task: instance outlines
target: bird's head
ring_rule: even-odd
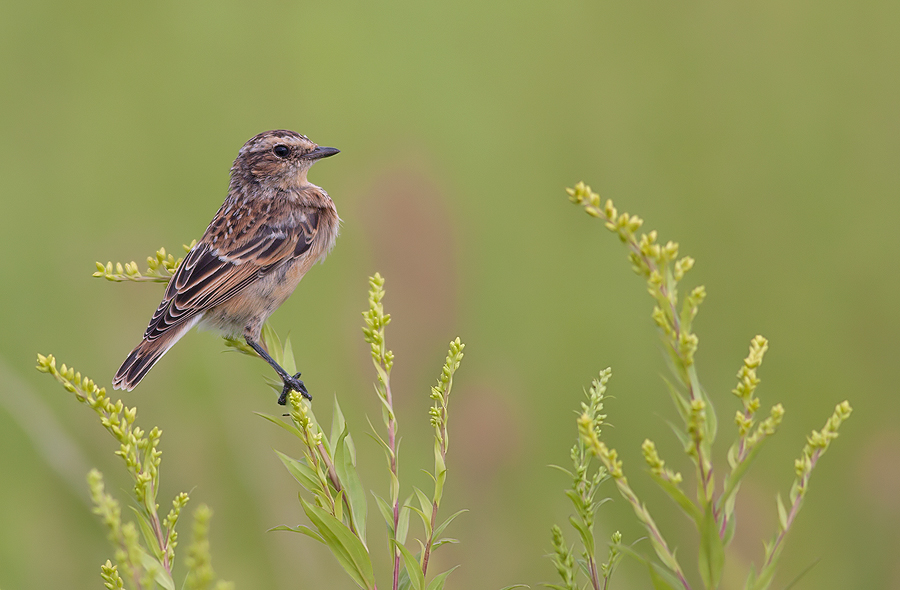
[[[244,181],[266,183],[278,188],[299,188],[307,184],[307,171],[317,160],[339,153],[337,148],[319,146],[303,135],[289,130],[274,130],[261,133],[247,141],[241,149],[232,167],[232,177],[238,176]]]

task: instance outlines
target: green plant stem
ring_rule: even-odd
[[[700,384],[693,361],[679,346],[684,332],[681,317],[676,308],[675,281],[671,274],[664,269],[665,274],[661,273],[660,267],[653,258],[644,253],[633,232],[618,231],[618,234],[629,250],[633,258],[638,258],[643,264],[647,277],[655,273],[666,277],[664,281],[659,281],[657,288],[659,296],[654,298],[659,302],[664,300],[669,309],[672,332],[666,343],[680,365],[679,375],[689,394],[690,402],[702,400]],[[698,481],[705,503],[711,503],[715,484],[712,463],[701,443],[698,439],[695,446],[698,468]],[[588,203],[583,203],[585,210],[591,215],[604,221],[610,229],[614,229],[617,222],[615,218],[608,216],[604,207]],[[712,505],[713,514],[718,519],[718,510]]]
[[[661,549],[664,556],[664,560],[678,578],[686,590],[692,590],[682,571],[674,555],[669,549],[665,540],[648,511],[644,507],[628,484],[626,479],[623,474],[621,477],[614,477],[618,488],[622,496],[631,504],[634,511],[640,520],[644,523],[645,527],[651,535],[654,547]]]
[[[423,555],[422,566],[423,575],[427,575],[427,569],[434,539],[434,531],[437,519],[438,506],[436,502],[432,502],[431,527],[431,533],[428,538]]]
[[[640,501],[630,486],[622,469],[622,463],[618,458],[616,449],[609,449],[605,443],[600,441],[596,433],[591,427],[591,421],[590,416],[585,414],[580,417],[578,421],[580,437],[589,450],[600,459],[615,482],[620,493],[631,505],[633,510],[650,535],[651,543],[657,555],[666,567],[675,574],[685,590],[691,589],[673,552],[669,549],[665,540],[649,512]]]
[[[388,444],[391,452],[390,461],[390,469],[396,481],[399,481],[398,468],[396,450],[396,422],[392,402],[392,394],[390,384],[390,379],[389,374],[384,381],[384,391],[388,409]],[[401,554],[399,549],[395,547],[394,552],[393,583],[392,590],[398,590],[399,586],[399,581]],[[399,527],[400,509],[399,492],[395,497],[393,503],[393,527],[395,536]]]
[[[595,558],[592,554],[588,560],[588,564],[591,577],[591,581],[592,585],[595,590],[600,590],[600,583],[598,570]]]
[[[803,495],[798,495],[792,504],[784,529],[779,532],[772,547],[771,553],[767,558],[763,568],[764,569],[771,566],[779,552],[782,543],[796,516],[799,511],[803,499]],[[811,459],[811,466],[814,467],[822,453],[822,449],[817,449],[814,453]],[[801,480],[801,485],[805,488],[809,481],[812,472],[807,472]]]

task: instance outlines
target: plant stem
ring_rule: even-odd
[[[388,443],[390,450],[390,469],[396,481],[399,481],[398,467],[396,451],[396,420],[394,416],[389,374],[386,367],[386,377],[383,381],[385,398],[388,409]],[[398,548],[394,548],[394,555],[393,580],[393,590],[398,590],[399,586],[400,562],[401,554]],[[399,525],[400,507],[400,500],[398,492],[393,499],[393,528],[395,539]]]
[[[432,502],[431,529],[431,533],[425,545],[425,550],[423,554],[422,567],[423,575],[427,575],[427,569],[434,539],[434,530],[436,523],[436,519],[438,510],[438,506],[436,502]]]

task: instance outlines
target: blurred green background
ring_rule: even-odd
[[[720,410],[720,460],[732,437],[735,374],[757,332],[771,339],[759,391],[764,408],[782,401],[788,414],[743,485],[724,587],[736,589],[776,528],[775,492],[787,493],[806,434],[822,426],[837,402],[849,397],[856,412],[813,475],[810,495],[789,537],[776,587],[782,587],[811,562],[822,559],[796,588],[900,588],[900,435],[895,365],[900,324],[896,227],[900,206],[900,4],[894,1],[614,2],[70,2],[37,0],[0,3],[0,326],[0,584],[1,588],[100,587],[99,564],[111,555],[102,526],[89,511],[84,473],[98,466],[121,498],[130,486],[96,417],[33,367],[36,352],[51,353],[105,384],[140,336],[162,293],[159,285],[113,284],[91,278],[95,260],[143,260],[161,245],[172,251],[200,235],[225,196],[229,167],[243,141],[266,128],[293,128],[343,153],[316,166],[310,178],[330,191],[345,222],[336,249],[271,320],[278,331],[291,333],[300,365],[323,418],[337,394],[355,430],[364,483],[383,492],[388,484],[380,451],[366,435],[366,417],[380,415],[359,314],[366,306],[366,277],[378,270],[387,277],[388,340],[396,355],[394,386],[403,438],[402,471],[407,484],[424,485],[432,453],[427,394],[453,336],[468,344],[452,398],[447,512],[469,508],[448,531],[462,543],[437,552],[435,569],[460,563],[447,588],[487,588],[554,580],[548,528],[569,515],[565,476],[545,466],[567,463],[581,391],[601,367],[613,366],[607,441],[621,451],[632,484],[654,513],[695,581],[694,531],[643,472],[639,443],[650,436],[673,468],[691,473],[665,421],[675,417],[661,377],[667,372],[649,313],[652,305],[616,238],[567,201],[563,189],[582,179],[698,260],[685,285],[705,284],[709,295],[698,318],[700,376]],[[207,333],[191,333],[124,400],[140,407],[139,422],[163,429],[163,505],[181,489],[213,507],[212,552],[218,574],[244,588],[352,588],[326,548],[298,535],[264,532],[271,526],[303,520],[293,481],[271,449],[300,454],[286,435],[252,414],[278,411],[261,378],[269,369],[249,358],[222,354],[223,343]],[[629,508],[608,485],[613,501],[599,510],[599,534],[621,530],[629,542],[643,535]],[[613,587],[648,588],[645,570],[627,561]],[[370,520],[370,544],[387,556],[377,515]]]

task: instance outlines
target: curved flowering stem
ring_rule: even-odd
[[[778,428],[784,415],[782,404],[772,405],[767,418],[757,420],[760,401],[755,392],[760,382],[757,373],[769,344],[763,336],[757,336],[751,341],[749,353],[738,373],[738,383],[733,392],[743,405],[734,417],[739,435],[726,455],[731,471],[721,480],[721,492],[717,497],[711,448],[717,434],[717,417],[710,400],[700,385],[694,360],[699,340],[692,330],[692,322],[706,294],[702,286],[695,287],[679,304],[678,284],[695,263],[691,257],[678,257],[678,246],[675,242],[659,243],[656,231],[637,234],[644,223],[638,216],[618,212],[611,200],[604,201],[583,182],[566,190],[571,201],[582,207],[590,215],[599,219],[626,245],[633,270],[646,280],[648,292],[656,302],[651,316],[658,327],[673,370],[687,395],[670,385],[671,395],[684,426],[673,430],[696,468],[697,501],[688,498],[681,486],[681,474],[667,469],[653,441],[645,440],[642,450],[652,478],[693,521],[699,534],[698,569],[705,588],[718,588],[724,568],[726,546],[734,536],[734,504],[741,480],[763,444]],[[758,578],[752,571],[746,587],[755,590],[767,588],[771,580],[783,540],[801,504],[812,469],[830,441],[837,435],[837,428],[851,411],[844,401],[823,430],[813,433],[801,459],[797,463],[798,478],[791,491],[790,510],[778,497],[779,533],[766,547],[766,559]],[[661,536],[649,514],[628,486],[615,455],[597,438],[592,444],[616,481],[621,493],[633,506],[636,514],[648,530],[658,557],[682,584],[686,584],[682,571]],[[583,415],[580,424],[587,422]]]
[[[160,282],[167,283],[171,278],[183,260],[183,256],[176,259],[172,254],[168,254],[165,248],[160,248],[154,255],[147,258],[147,270],[141,273],[136,262],[117,263],[109,262],[105,265],[98,261],[96,265],[97,270],[92,276],[115,282],[129,281],[134,282]],[[196,243],[196,239],[188,245],[183,245],[186,254]]]
[[[52,376],[79,401],[91,407],[99,417],[102,425],[120,444],[116,453],[123,461],[134,482],[133,493],[137,508],[133,510],[138,522],[123,522],[120,503],[106,491],[102,474],[92,469],[87,478],[96,515],[100,516],[109,532],[109,538],[115,548],[115,566],[110,560],[101,566],[101,577],[108,588],[125,588],[125,578],[130,586],[139,590],[156,588],[157,584],[167,588],[175,588],[173,574],[178,536],[176,527],[181,511],[190,499],[186,493],[180,493],[173,499],[172,507],[164,518],[160,517],[157,499],[161,458],[159,447],[162,431],[155,427],[148,433],[136,424],[137,408],[126,408],[121,400],[111,401],[104,388],[98,387],[93,380],[65,364],[58,367],[53,355],[38,355],[37,369]],[[191,548],[187,561],[188,571],[185,587],[189,590],[204,590],[210,588],[214,578],[207,543]],[[195,539],[197,530],[208,530],[209,509],[202,505],[195,513]],[[219,582],[214,586],[218,590],[230,588],[230,584]],[[204,580],[199,586],[197,580]]]

